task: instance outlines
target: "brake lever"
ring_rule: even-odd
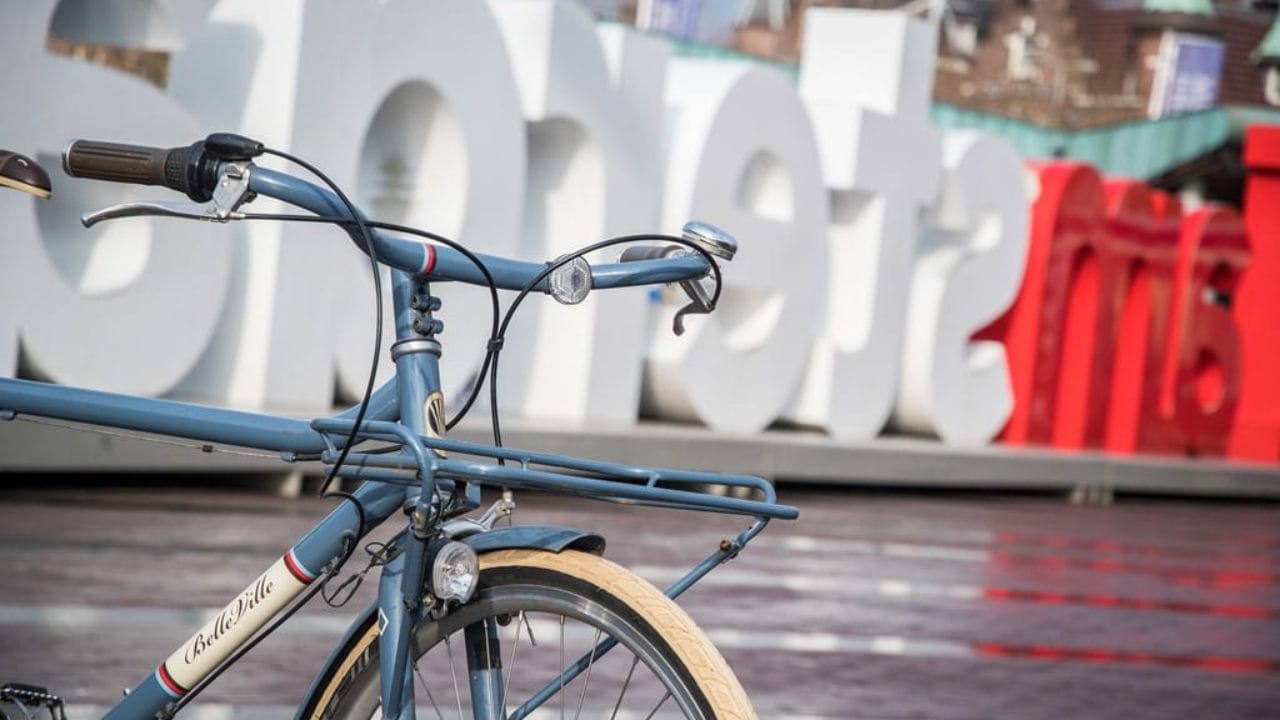
[[[243,219],[243,213],[232,212],[220,214],[214,207],[192,203],[149,201],[140,201],[115,205],[83,215],[81,221],[85,228],[89,228],[100,222],[128,217],[147,216],[177,217],[215,222],[227,222],[233,219]]]
[[[184,202],[144,201],[118,204],[85,214],[80,220],[87,229],[100,222],[128,217],[147,216],[175,217],[223,223],[244,218],[244,214],[237,211],[240,206],[253,200],[256,195],[249,189],[250,165],[246,162],[225,163],[219,173],[219,179],[210,202],[203,204]]]
[[[689,221],[682,229],[682,237],[696,245],[711,255],[730,262],[737,252],[737,240],[725,231],[709,223],[698,221]],[[691,301],[677,312],[673,319],[673,331],[678,337],[684,334],[684,319],[685,315],[709,314],[715,309],[710,296],[699,278],[680,281],[679,285]]]
[[[692,301],[677,311],[673,319],[673,331],[675,335],[680,336],[684,334],[684,319],[685,315],[710,314],[714,309],[711,300],[699,280],[686,280],[679,282],[680,286]]]

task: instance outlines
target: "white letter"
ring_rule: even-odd
[[[326,172],[373,218],[423,227],[488,253],[511,254],[516,245],[524,183],[524,137],[516,92],[497,25],[485,4],[444,0],[373,3],[269,3],[229,0],[218,7],[219,24],[206,28],[206,41],[174,68],[183,96],[198,104],[203,82],[217,82],[222,92],[200,105],[202,117],[238,124],[234,128],[306,158]],[[271,407],[327,408],[332,401],[335,369],[344,395],[357,396],[363,390],[373,338],[371,280],[367,260],[336,227],[294,225],[257,232],[250,253],[253,281],[235,337],[240,345],[237,374],[245,399],[264,398]],[[489,327],[487,295],[483,290],[437,284],[431,290],[444,299],[445,351],[442,373],[446,392],[458,391],[477,368]],[[390,298],[386,297],[382,378],[390,376],[385,346],[393,340]],[[209,67],[224,67],[224,77],[207,77]],[[235,47],[238,64],[228,61],[228,47]]]
[[[973,341],[970,336],[991,322],[1015,300],[1022,279],[1028,242],[1028,175],[1020,158],[1006,141],[972,132],[946,134],[944,148],[945,181],[943,198],[921,243],[908,308],[902,382],[894,423],[905,429],[936,434],[950,444],[984,444],[996,436],[1012,412],[1013,398],[1003,344],[991,341]]]
[[[646,402],[663,416],[701,420],[719,431],[757,432],[776,419],[792,396],[804,370],[806,352],[824,322],[822,307],[826,294],[824,229],[828,211],[812,129],[793,87],[780,72],[734,63],[686,60],[672,62],[669,80],[671,132],[666,150],[667,165],[664,226],[676,231],[689,217],[709,221],[736,235],[741,243],[738,256],[724,268],[726,284],[719,309],[710,318],[688,317],[684,337],[671,335],[672,308],[667,308],[657,329],[648,364]]]
[[[655,230],[661,179],[658,137],[661,133],[664,68],[669,50],[665,43],[616,27],[596,29],[591,16],[575,3],[515,0],[492,3],[505,34],[528,123],[529,169],[522,255],[530,259],[552,258],[609,237]],[[513,326],[511,353],[504,357],[503,388],[523,415],[574,421],[600,420],[629,423],[637,418],[647,317],[644,290],[611,290],[594,293],[579,307],[564,308],[534,297],[520,307],[523,318]],[[621,247],[598,253],[592,261],[615,262]]]
[[[86,231],[78,221],[80,214],[112,204],[141,198],[184,201],[175,191],[69,178],[61,172],[59,152],[69,139],[79,137],[160,146],[188,144],[204,134],[181,107],[145,81],[86,63],[47,55],[43,43],[53,15],[54,2],[6,3],[0,13],[0,43],[5,69],[0,75],[0,97],[21,98],[22,111],[0,115],[0,137],[7,148],[36,158],[52,176],[53,198],[44,202],[6,189],[0,202],[5,254],[0,267],[0,375],[13,375],[18,365],[17,330],[26,371],[54,381],[134,394],[157,395],[171,391],[192,369],[203,352],[223,308],[228,285],[230,252],[226,232],[202,222],[148,219],[116,220]]]
[[[935,198],[939,178],[940,132],[929,124],[927,113],[932,83],[935,27],[895,12],[812,8],[807,13],[800,90],[816,127],[826,183],[833,191],[831,212],[828,323],[814,350],[803,388],[788,417],[799,423],[820,426],[841,439],[868,439],[880,433],[893,408],[898,380],[904,316],[920,210]]]

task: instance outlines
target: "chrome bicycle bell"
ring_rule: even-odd
[[[738,249],[737,240],[727,232],[717,226],[701,221],[694,220],[686,223],[682,229],[682,237],[714,256],[728,261],[732,260]]]

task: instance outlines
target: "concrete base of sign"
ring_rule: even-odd
[[[1105,500],[1117,493],[1280,499],[1280,466],[1158,456],[1115,456],[1094,452],[1066,453],[1037,448],[1021,448],[998,445],[976,448],[951,448],[931,440],[901,436],[883,437],[870,442],[839,443],[817,432],[782,430],[738,436],[715,433],[702,427],[652,423],[630,426],[580,428],[528,421],[507,421],[502,428],[506,445],[622,462],[762,475],[781,484],[797,482],[870,487],[1061,491],[1087,501]],[[99,434],[88,428],[59,427],[21,419],[0,425],[0,473],[247,473],[289,476],[320,471],[318,464],[284,465],[271,454],[220,447],[206,453],[198,443],[161,438]],[[463,440],[488,441],[488,427],[478,421],[466,423],[452,435]]]

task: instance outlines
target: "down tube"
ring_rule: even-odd
[[[191,637],[178,648],[106,715],[107,720],[147,720],[168,715],[167,709],[182,698],[220,664],[310,585],[320,579],[327,567],[342,555],[347,543],[354,543],[367,531],[398,511],[404,502],[405,490],[402,486],[366,483],[354,493],[365,513],[365,527],[360,527],[360,517],[349,499],[337,507],[309,533],[279,558]]]

